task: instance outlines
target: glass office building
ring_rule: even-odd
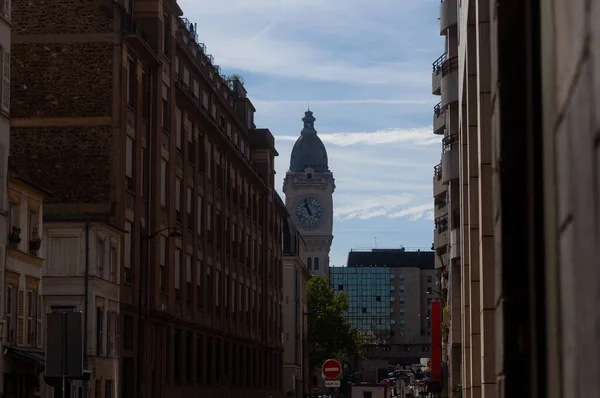
[[[390,294],[390,285],[391,273],[389,268],[385,267],[330,267],[330,285],[336,294],[343,292],[348,294],[349,308],[345,316],[349,323],[360,332],[363,345],[377,345],[386,344],[390,336],[391,325]]]

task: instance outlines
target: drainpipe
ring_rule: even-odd
[[[84,333],[83,337],[84,355],[84,369],[88,370],[87,369],[89,364],[87,351],[88,345],[88,319],[90,314],[88,310],[89,298],[89,231],[90,223],[86,221],[85,240],[85,274],[84,297]],[[84,384],[84,397],[88,397],[89,384],[89,380],[86,380]]]

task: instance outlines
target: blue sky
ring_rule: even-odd
[[[384,248],[430,248],[433,238],[433,210],[432,185],[433,167],[440,159],[440,139],[432,134],[432,111],[438,99],[431,95],[431,64],[443,51],[443,41],[439,34],[439,1],[409,0],[301,0],[178,0],[186,17],[197,24],[199,38],[226,74],[238,73],[243,76],[250,97],[257,110],[255,119],[257,126],[269,128],[276,138],[276,146],[280,155],[276,162],[277,186],[281,194],[282,181],[288,168],[291,148],[302,127],[302,118],[309,102],[316,119],[315,126],[328,151],[330,168],[336,178],[334,237],[331,258],[331,265],[344,265],[351,248]]]

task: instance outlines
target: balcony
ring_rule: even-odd
[[[432,67],[432,94],[436,95],[440,95],[441,91],[442,69],[444,63],[446,59],[446,55],[444,52],[437,60],[433,62]]]
[[[434,217],[437,219],[441,217],[449,215],[448,214],[448,209],[446,197],[445,195],[441,195],[434,198]]]
[[[442,183],[446,184],[450,181],[459,178],[459,155],[458,146],[459,142],[457,133],[445,136],[442,142],[443,146],[442,161],[441,163],[443,172],[442,177]]]
[[[130,14],[123,10],[122,13],[123,41],[137,53],[140,57],[144,58],[145,61],[155,63],[160,63],[160,59],[156,51],[149,43],[147,34],[143,31],[141,27]]]
[[[434,250],[438,251],[439,250],[445,252],[446,247],[448,243],[448,214],[442,216],[435,219],[434,245]]]
[[[447,192],[447,185],[443,183],[442,178],[443,171],[442,168],[442,164],[440,163],[434,167],[433,186],[433,197],[437,197]]]
[[[446,122],[446,117],[444,109],[441,106],[441,102],[434,107],[433,122],[433,126],[434,134],[439,135],[443,135],[445,130]]]
[[[441,107],[445,108],[447,105],[458,101],[458,58],[457,56],[444,60],[441,69],[441,84],[440,82],[441,90]]]
[[[457,17],[458,13],[457,0],[442,0],[440,6],[440,35],[445,35],[448,29],[455,27],[457,24]]]

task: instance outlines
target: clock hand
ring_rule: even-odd
[[[311,217],[312,217],[312,211],[311,213],[310,209],[306,203],[304,205],[305,208],[308,212]]]

